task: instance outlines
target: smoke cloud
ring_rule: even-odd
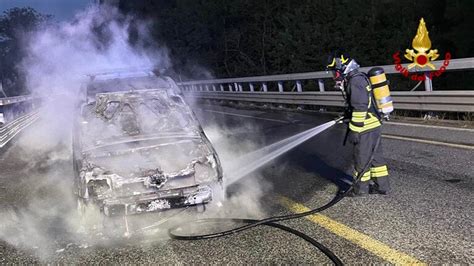
[[[237,184],[237,187],[232,187],[235,181],[230,179],[233,175],[236,168],[244,168],[247,166],[242,164],[241,160],[245,155],[254,151],[259,147],[264,146],[264,140],[260,137],[262,134],[260,129],[249,123],[243,123],[236,126],[229,127],[222,125],[212,124],[204,128],[207,136],[213,144],[220,158],[223,167],[224,177],[224,186],[228,191],[225,216],[236,217],[244,217],[261,218],[265,216],[264,208],[261,204],[261,199],[263,195],[271,189],[271,184],[264,180],[258,171],[250,173]],[[222,214],[213,214],[223,217]]]
[[[57,247],[72,242],[80,243],[85,239],[80,239],[77,234],[80,218],[75,210],[75,197],[73,193],[72,143],[72,128],[75,112],[85,83],[91,79],[89,75],[123,69],[141,69],[145,68],[168,69],[171,65],[166,48],[156,44],[150,49],[151,40],[147,22],[138,23],[130,17],[123,16],[115,8],[104,6],[93,6],[77,14],[72,22],[44,25],[39,31],[28,34],[26,44],[27,56],[19,65],[26,76],[28,90],[34,95],[42,97],[43,101],[40,120],[25,131],[3,157],[8,159],[2,163],[2,179],[7,181],[4,201],[9,204],[2,204],[0,212],[0,239],[10,244],[38,250],[40,255],[44,255]],[[8,168],[9,163],[15,169],[23,169],[19,172],[3,171],[3,167]]]
[[[99,242],[104,245],[104,235],[87,236],[81,235],[82,218],[76,210],[76,199],[73,193],[72,130],[77,105],[82,96],[81,92],[92,74],[124,69],[142,69],[148,67],[159,69],[166,69],[172,67],[167,49],[151,39],[148,22],[137,23],[134,19],[122,15],[114,8],[103,6],[93,6],[75,16],[73,21],[50,25],[46,25],[40,30],[28,36],[27,49],[29,55],[19,64],[27,78],[27,85],[30,92],[43,98],[40,120],[25,131],[3,157],[8,159],[4,162],[2,168],[11,164],[13,169],[22,168],[20,172],[2,172],[2,180],[9,180],[6,185],[8,192],[3,200],[12,204],[2,204],[0,211],[0,239],[14,246],[18,246],[33,250],[42,257],[59,252],[73,243],[77,246],[86,247]],[[243,188],[235,190],[229,195],[225,195],[226,184],[216,191],[214,201],[206,215],[208,217],[251,217],[255,218],[265,216],[259,199],[270,187],[256,174],[240,183]],[[244,143],[226,138],[231,130],[214,125],[205,128],[220,157],[225,171],[234,167],[236,157],[256,149],[261,143],[249,141]],[[237,127],[242,132],[253,130],[250,125]],[[144,219],[144,215],[141,220],[156,220],[156,217]],[[192,214],[188,219],[196,219]]]
[[[166,48],[156,49],[145,49],[144,44],[150,40],[146,22],[139,24],[134,22],[131,18],[125,17],[112,7],[101,6],[100,8],[92,7],[76,15],[74,22],[66,22],[49,26],[31,36],[28,48],[29,54],[21,65],[27,75],[28,87],[32,92],[41,95],[70,94],[75,95],[79,91],[81,83],[87,80],[89,75],[123,68],[128,69],[148,67],[155,67],[165,69],[171,66]],[[134,46],[130,44],[134,39]],[[134,37],[130,36],[133,31]]]

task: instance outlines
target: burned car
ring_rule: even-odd
[[[171,79],[154,78],[150,79],[128,79],[93,83],[96,91],[103,87],[105,91],[111,91],[110,87],[115,87],[119,91],[98,93],[82,104],[75,126],[73,140],[74,166],[76,174],[76,192],[81,203],[87,205],[94,204],[105,216],[127,215],[160,211],[189,206],[202,206],[212,200],[213,193],[212,189],[222,189],[222,170],[219,158],[192,111],[180,95]]]

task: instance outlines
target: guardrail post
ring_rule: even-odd
[[[238,87],[240,92],[244,91],[243,90],[243,87],[241,83],[238,83]]]
[[[281,94],[283,91],[283,83],[284,82],[280,81],[278,83],[278,89]]]
[[[296,80],[297,92],[302,92],[302,82],[298,80],[297,82]]]
[[[425,91],[433,91],[432,84],[432,80],[430,78],[429,72],[425,72],[424,74],[425,78],[424,83],[425,87]]]
[[[0,83],[0,91],[2,94],[5,99],[7,96],[4,91],[3,88],[3,80],[1,80]]]
[[[264,82],[262,84],[262,88],[264,92],[267,92],[268,91],[267,84],[268,83]]]
[[[319,90],[322,92],[323,92],[325,91],[324,82],[322,79],[318,79]]]
[[[223,91],[224,91],[224,87],[221,83],[220,85],[220,90]]]
[[[209,91],[209,86],[207,85],[205,85],[205,91]]]
[[[216,87],[213,83],[212,87],[213,91],[216,91]]]
[[[233,91],[232,86],[231,84],[228,84],[229,91],[232,92]]]
[[[253,83],[249,83],[250,91],[253,92],[254,92],[254,87]]]

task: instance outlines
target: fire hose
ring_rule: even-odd
[[[171,228],[168,231],[169,236],[173,239],[180,240],[199,240],[208,239],[226,236],[250,229],[260,225],[264,225],[280,229],[284,231],[288,232],[301,238],[313,245],[326,255],[335,265],[343,265],[342,261],[328,248],[311,237],[297,230],[284,225],[279,224],[278,222],[300,218],[321,212],[333,206],[339,202],[353,191],[355,184],[359,181],[370,166],[374,156],[375,152],[380,144],[381,136],[379,135],[373,148],[369,159],[362,170],[358,174],[349,188],[343,192],[340,188],[333,199],[324,205],[305,212],[288,215],[274,216],[259,220],[253,219],[227,218],[212,218],[193,221],[193,224],[201,223],[231,222],[244,224],[244,225],[228,230],[214,233],[198,235],[188,235],[180,234],[175,231],[183,225],[181,225]],[[345,122],[344,117],[339,118],[334,120],[334,125]]]

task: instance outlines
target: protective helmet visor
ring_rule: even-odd
[[[350,61],[347,66],[344,70],[343,74],[346,75],[353,71],[360,68],[359,64],[353,59],[351,60]]]

